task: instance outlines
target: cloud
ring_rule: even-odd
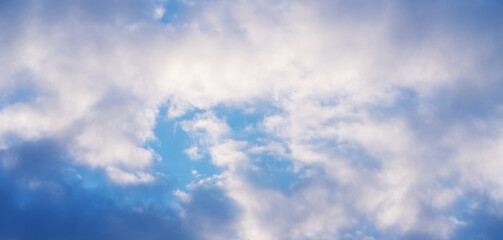
[[[202,157],[199,153],[199,151],[198,147],[194,146],[190,147],[190,148],[185,150],[184,152],[188,155],[190,159],[195,160],[197,160],[201,158]]]
[[[45,139],[35,142],[28,142],[0,151],[0,160],[4,162],[10,158],[16,159],[14,164],[0,169],[0,190],[2,215],[0,222],[3,226],[0,231],[0,238],[5,239],[85,239],[108,238],[135,239],[141,238],[152,239],[174,238],[179,239],[198,239],[204,229],[194,226],[198,224],[209,229],[217,228],[229,224],[234,215],[232,207],[218,189],[206,188],[193,190],[191,201],[180,205],[190,217],[187,219],[180,216],[177,209],[164,203],[175,200],[169,197],[173,185],[166,179],[158,179],[155,183],[139,186],[118,186],[103,183],[103,177],[92,179],[92,173],[84,169],[69,169],[68,155],[57,141]]]
[[[130,195],[112,187],[100,186],[88,188],[86,182],[76,177],[75,171],[67,171],[68,163],[67,155],[61,145],[51,140],[43,140],[36,142],[24,143],[2,151],[2,162],[7,155],[18,159],[15,165],[1,170],[2,183],[0,187],[2,198],[1,208],[3,213],[2,222],[1,238],[46,239],[69,239],[117,238],[133,239],[141,236],[156,239],[169,235],[176,238],[186,238],[190,236],[181,229],[181,223],[174,211],[169,209],[157,209],[153,206],[139,204],[140,211],[135,211],[128,207],[120,205],[115,198],[119,199]],[[166,187],[161,185],[154,187],[160,190]],[[136,194],[142,193],[129,188]]]
[[[5,1],[0,4],[0,26],[5,30],[0,39],[0,80],[0,145],[2,160],[6,216],[16,217],[10,230],[3,233],[5,237],[17,237],[24,225],[20,219],[27,218],[50,238],[68,238],[71,232],[90,234],[86,226],[101,229],[88,237],[140,237],[137,231],[150,233],[154,239],[166,232],[176,238],[245,239],[458,238],[463,231],[473,231],[474,236],[487,237],[499,234],[493,228],[478,227],[473,218],[498,226],[501,212],[484,205],[480,215],[466,213],[472,210],[464,202],[476,204],[488,198],[498,206],[502,199],[501,168],[501,78],[502,5],[498,1],[472,2],[465,1],[430,3],[383,1],[372,2],[324,1],[116,1]],[[162,121],[172,121],[190,136],[191,144],[185,152],[191,158],[204,163],[206,155],[219,172],[207,178],[197,179],[184,190],[175,191],[179,213],[171,208],[156,208],[168,203],[123,208],[113,193],[126,198],[127,194],[117,189],[142,189],[165,184],[154,159],[158,153],[147,146],[157,139],[153,130]],[[258,179],[280,168],[294,178],[279,190]],[[69,222],[74,229],[57,233],[64,222],[51,222],[46,230],[41,224],[52,211],[65,220],[73,210],[79,217]],[[90,177],[103,174],[113,183],[102,191],[86,187]],[[84,168],[91,173],[77,179],[67,182],[62,166],[68,169]],[[164,195],[173,196],[173,188],[162,186],[152,197],[160,202]],[[232,118],[253,119],[244,132]],[[57,204],[50,201],[55,195],[65,200]],[[100,178],[95,185],[109,184],[107,180]],[[160,109],[166,107],[168,116],[160,116]],[[82,209],[95,213],[87,219]],[[136,201],[153,195],[142,193]],[[285,161],[287,168],[278,167]]]

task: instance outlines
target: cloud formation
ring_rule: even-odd
[[[9,229],[0,233],[5,237],[34,239],[37,235],[52,239],[81,238],[160,238],[169,236],[180,239],[462,239],[466,236],[476,239],[490,239],[500,235],[503,196],[502,127],[502,4],[497,1],[445,1],[433,3],[386,1],[226,1],[26,1],[0,2],[0,66],[0,141],[2,172],[2,208],[7,212],[0,220]],[[175,124],[175,130],[187,133],[191,145],[178,151],[188,159],[159,154],[150,144],[163,141],[155,133],[156,127],[167,122]],[[194,172],[193,181],[183,187],[169,182],[170,175],[158,166],[164,161],[186,161],[207,162],[219,170],[215,173]],[[33,231],[25,232],[26,224],[37,226]]]
[[[27,142],[0,152],[3,163],[7,160],[12,161],[0,171],[1,184],[0,189],[0,208],[3,214],[1,219],[0,238],[5,239],[136,239],[164,239],[168,238],[183,239],[199,239],[210,230],[215,231],[232,221],[235,211],[233,206],[219,189],[208,187],[194,189],[190,202],[182,202],[179,206],[185,210],[182,216],[176,208],[169,206],[175,203],[171,193],[174,184],[167,179],[157,179],[156,184],[145,184],[140,186],[118,187],[103,182],[103,174],[96,175],[82,169],[73,169],[64,148],[53,140],[46,139],[35,142]],[[224,229],[220,233],[232,234]]]

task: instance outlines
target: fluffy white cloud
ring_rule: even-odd
[[[500,175],[501,134],[489,134],[501,125],[501,102],[498,85],[503,74],[492,62],[498,61],[500,32],[479,30],[475,16],[473,25],[458,26],[459,17],[441,14],[450,7],[447,3],[426,7],[424,14],[433,21],[424,23],[414,17],[416,5],[383,0],[371,7],[344,1],[222,1],[185,2],[187,10],[184,20],[160,22],[166,10],[160,1],[135,1],[103,3],[101,12],[92,7],[95,3],[77,2],[64,4],[57,12],[50,3],[27,1],[23,11],[29,18],[1,17],[2,26],[13,21],[8,34],[0,36],[1,46],[0,90],[2,97],[0,116],[0,147],[7,148],[16,142],[49,138],[62,142],[75,161],[86,166],[105,169],[111,180],[121,184],[136,184],[156,180],[150,173],[155,152],[144,147],[147,142],[156,139],[153,133],[160,106],[168,105],[168,116],[173,122],[192,109],[209,110],[190,119],[181,121],[179,126],[197,141],[185,152],[194,160],[208,153],[213,164],[223,169],[221,174],[201,183],[219,185],[242,209],[237,229],[243,239],[298,239],[371,238],[357,228],[364,222],[393,237],[417,232],[440,238],[449,238],[461,221],[447,212],[467,191],[481,191],[500,203],[503,186]],[[298,182],[289,194],[255,184],[249,173],[264,171],[254,163],[254,154],[273,153],[292,162]],[[267,135],[264,145],[237,138],[233,129],[210,109],[223,105],[238,109],[248,105],[257,110],[266,105],[278,110],[266,116],[252,130]],[[479,91],[472,97],[477,100],[457,108],[454,103],[463,102],[465,88]],[[30,101],[10,101],[21,90],[28,90],[33,95]],[[474,7],[469,4],[460,4],[455,11]],[[469,112],[482,106],[488,109],[482,112]],[[183,200],[183,191],[174,193]]]

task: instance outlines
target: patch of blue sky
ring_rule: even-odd
[[[245,104],[237,106],[231,105],[219,105],[213,108],[212,110],[219,119],[224,119],[233,131],[233,138],[237,140],[245,140],[252,144],[256,143],[260,140],[266,138],[271,141],[273,137],[262,132],[260,128],[260,124],[264,119],[265,117],[276,114],[280,111],[276,106],[266,103],[260,103],[254,106]]]
[[[187,185],[194,181],[220,173],[221,169],[213,165],[209,156],[205,155],[200,159],[192,161],[184,151],[189,148],[194,144],[194,140],[184,131],[178,125],[181,121],[194,119],[196,115],[204,112],[206,110],[193,110],[185,114],[183,117],[175,119],[166,119],[166,114],[167,108],[163,107],[160,112],[158,122],[154,130],[157,140],[146,145],[160,155],[162,159],[154,164],[154,171],[160,172],[174,181],[176,188],[183,190],[187,190]],[[264,103],[260,109],[251,109],[244,106],[232,106],[220,105],[208,111],[214,112],[217,117],[224,120],[229,125],[232,130],[231,137],[236,140],[244,141],[248,142],[249,146],[260,146],[268,143],[272,138],[260,130],[259,126],[265,116],[271,115],[279,111],[274,106]],[[293,172],[293,167],[290,161],[276,154],[262,153],[250,155],[252,164],[260,169],[257,171],[249,171],[248,176],[253,183],[262,187],[287,190],[296,180],[297,174]]]
[[[461,206],[460,211],[463,215],[457,218],[464,223],[456,229],[454,236],[450,239],[503,239],[503,228],[501,228],[503,222],[503,218],[501,214],[502,209],[501,205],[488,199],[483,199],[474,205],[473,201],[467,198],[459,203],[468,206],[468,208]]]
[[[220,172],[218,168],[211,163],[209,157],[204,155],[201,159],[195,160],[190,159],[188,155],[184,151],[190,148],[194,143],[190,136],[178,126],[180,121],[193,119],[196,114],[202,112],[201,110],[195,110],[188,113],[181,118],[173,119],[167,119],[167,107],[162,107],[154,131],[157,141],[148,143],[146,147],[152,148],[161,157],[162,161],[156,161],[153,166],[153,170],[162,174],[167,178],[172,180],[177,189],[185,190],[191,182],[200,178],[209,177]],[[197,171],[197,174],[194,174],[193,170]]]
[[[11,158],[17,159],[8,165],[3,164],[0,168],[0,203],[6,203],[10,202],[21,209],[37,206],[47,200],[55,203],[69,199],[77,198],[88,193],[92,195],[96,194],[103,198],[123,206],[135,208],[146,206],[153,206],[166,207],[160,201],[162,197],[159,193],[152,194],[157,200],[148,199],[149,195],[143,194],[146,190],[139,186],[133,186],[121,187],[109,181],[106,174],[103,170],[97,170],[73,164],[69,161],[68,156],[55,142],[48,140],[41,141],[18,144],[6,150],[0,151],[0,161],[3,162]],[[127,200],[134,197],[135,201]],[[156,188],[161,185],[157,183]]]
[[[118,185],[110,181],[106,173],[103,169],[91,169],[85,166],[71,164],[67,161],[65,164],[61,164],[56,178],[53,182],[60,185],[64,186],[64,188],[72,188],[76,187],[83,190],[97,193],[101,196],[114,202],[117,206],[132,209],[139,209],[153,207],[160,210],[170,210],[176,203],[175,197],[171,194],[175,186],[174,181],[170,178],[163,176],[157,176],[156,181],[148,183],[144,183],[136,185]]]
[[[24,71],[19,73],[14,76],[15,81],[14,85],[2,92],[0,96],[0,109],[9,105],[17,103],[26,103],[34,101],[37,97],[36,90],[33,85],[29,82],[32,77],[28,71]]]
[[[161,210],[169,210],[174,208],[177,204],[177,200],[172,194],[176,186],[171,180],[163,177],[157,177],[155,182],[145,183],[134,185],[118,185],[109,181],[104,171],[90,171],[89,169],[81,168],[76,168],[71,170],[67,171],[67,175],[64,183],[69,186],[77,186],[86,191],[100,193],[100,195],[114,202],[114,204],[120,207],[131,209],[155,208]]]
[[[26,103],[34,101],[36,97],[35,91],[31,88],[27,86],[23,86],[16,88],[12,91],[2,96],[0,104],[1,107],[3,107],[17,103]]]
[[[465,190],[462,194],[449,208],[445,209],[443,213],[446,215],[452,216],[461,221],[465,222],[466,224],[470,224],[474,217],[479,214],[492,214],[495,218],[499,218],[503,223],[503,218],[500,213],[503,213],[503,205],[497,201],[493,200],[491,196],[488,195],[486,191],[482,191],[474,189],[472,190]]]
[[[391,117],[402,115],[408,115],[414,113],[417,109],[420,103],[420,97],[416,91],[412,89],[408,88],[401,87],[397,87],[390,90],[390,94],[394,94],[394,101],[390,104],[370,105],[367,107],[370,114],[376,119],[385,119]]]
[[[167,1],[162,1],[160,5],[165,9],[160,19],[161,23],[168,24],[175,26],[186,24],[189,11],[194,7],[194,4],[191,4],[190,1],[174,0],[169,0]]]
[[[251,106],[227,106],[221,105],[214,108],[214,111],[217,117],[225,119],[227,123],[232,129],[234,133],[233,136],[236,139],[248,142],[249,146],[262,146],[276,139],[272,136],[268,135],[261,130],[260,124],[265,117],[279,113],[280,110],[274,105],[266,103],[261,103],[259,108],[251,108]],[[259,169],[247,171],[247,176],[252,183],[262,188],[275,189],[277,190],[288,191],[297,180],[298,174],[293,171],[293,165],[290,160],[277,154],[265,152],[261,153],[249,153],[252,164]]]
[[[255,156],[253,159],[253,165],[259,169],[257,170],[249,170],[247,173],[247,177],[254,185],[264,189],[272,189],[281,191],[286,193],[291,191],[293,186],[298,181],[299,173],[295,173],[292,162],[286,159],[273,155],[264,154],[260,156]]]
[[[4,141],[10,144],[17,144],[21,143],[25,141],[23,138],[18,135],[14,133],[6,133],[3,137]],[[0,110],[2,106],[0,104]]]

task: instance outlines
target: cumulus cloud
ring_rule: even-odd
[[[155,127],[163,121],[175,122],[191,139],[191,145],[181,151],[198,162],[208,161],[220,171],[206,178],[197,178],[184,190],[162,189],[163,194],[178,197],[180,217],[173,213],[160,214],[158,209],[124,213],[114,202],[107,205],[110,210],[98,209],[96,217],[128,215],[119,225],[126,228],[141,216],[161,225],[145,227],[146,232],[171,231],[180,238],[194,237],[174,228],[186,222],[205,239],[327,239],[460,238],[462,231],[475,231],[478,236],[496,236],[499,232],[474,224],[473,219],[485,219],[493,225],[499,224],[502,213],[498,210],[502,200],[501,162],[502,90],[501,47],[503,19],[499,14],[503,6],[497,1],[471,2],[466,1],[427,3],[384,1],[196,1],[27,1],[0,3],[0,25],[5,33],[0,35],[0,133],[1,163],[8,179],[27,178],[9,194],[9,185],[2,185],[2,193],[11,197],[2,207],[18,204],[24,193],[20,185],[46,193],[84,194],[92,203],[110,199],[79,184],[75,192],[59,178],[49,181],[47,175],[60,176],[58,171],[44,169],[66,164],[72,169],[80,167],[106,175],[116,186],[109,189],[156,185],[163,181],[154,160],[157,154],[148,144],[159,140],[154,133]],[[34,156],[16,149],[45,139],[56,141],[58,149],[49,147],[40,158],[61,158],[50,154],[65,154],[57,163],[38,162]],[[294,178],[280,190],[259,181],[270,173],[275,176],[281,170]],[[49,213],[57,208],[43,199],[42,204],[28,209],[26,215],[46,206]],[[90,206],[71,197],[67,209]],[[253,119],[243,128],[235,121],[236,116]],[[23,216],[24,212],[11,210],[8,216]],[[6,237],[18,235],[15,227]],[[165,223],[166,214],[176,222]],[[476,214],[471,206],[483,207]],[[159,115],[165,107],[167,116]],[[68,235],[47,236],[63,238]]]

